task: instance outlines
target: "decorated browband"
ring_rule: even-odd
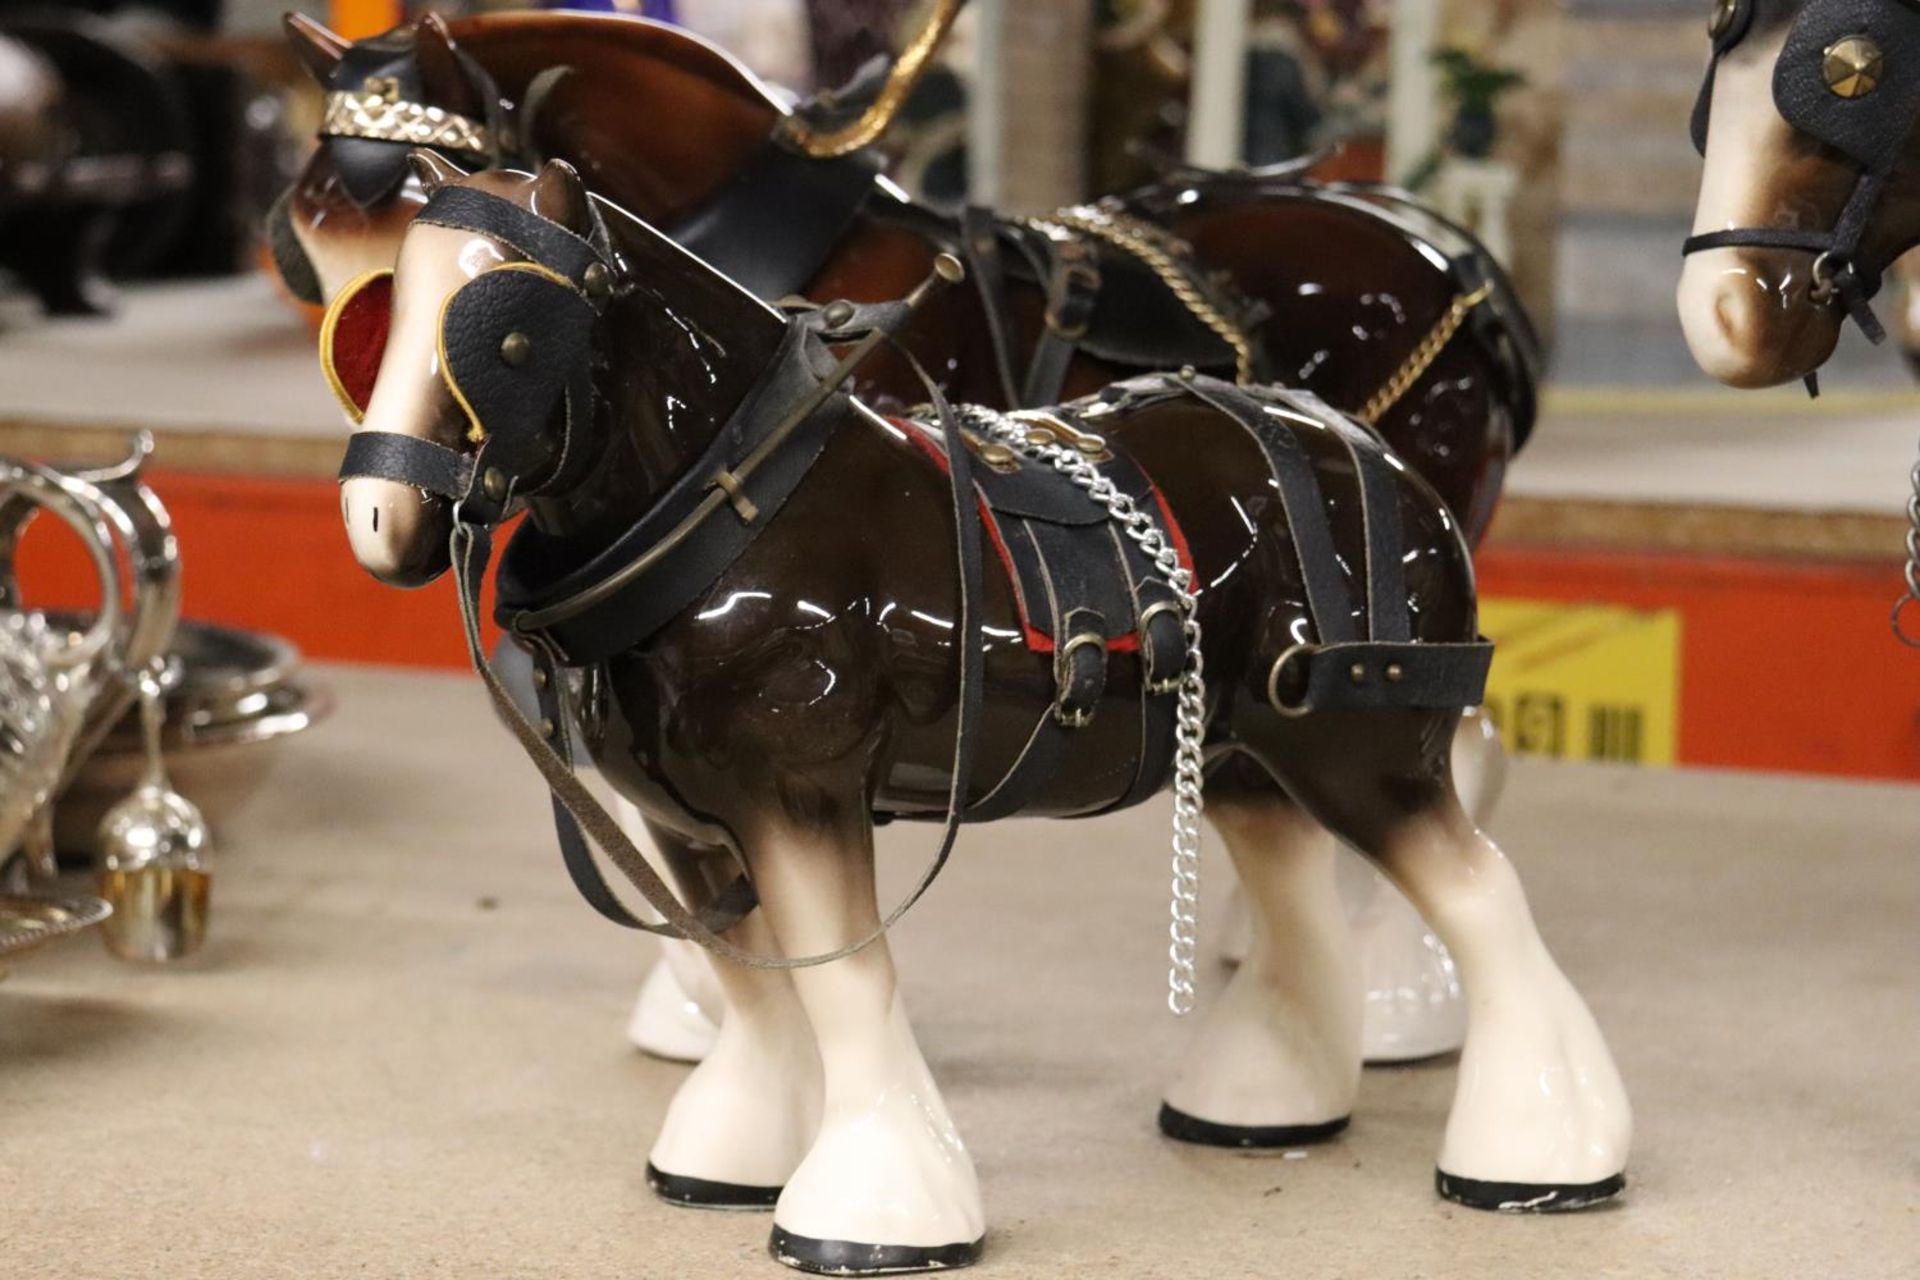
[[[406,100],[396,79],[376,76],[367,78],[360,90],[328,92],[320,134],[327,136],[384,141],[485,156],[493,153],[491,132],[485,124],[439,107]]]

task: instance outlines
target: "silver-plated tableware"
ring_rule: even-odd
[[[204,942],[211,885],[210,831],[197,806],[173,788],[167,776],[162,738],[165,689],[170,673],[176,682],[178,668],[158,660],[139,676],[139,697],[146,755],[145,771],[137,787],[103,818],[99,832],[101,894],[114,908],[101,934],[111,952],[122,959],[155,962],[181,959],[197,951]]]

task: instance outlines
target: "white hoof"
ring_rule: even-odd
[[[772,1207],[782,1188],[813,1142],[822,1104],[821,1071],[811,1032],[802,1018],[789,1024],[746,1017],[730,1018],[708,1055],[677,1089],[649,1158],[648,1181],[664,1200],[692,1207],[739,1209]]]
[[[1442,1194],[1476,1207],[1514,1211],[1543,1211],[1579,1207],[1620,1191],[1632,1134],[1631,1109],[1620,1077],[1597,1024],[1574,989],[1543,956],[1538,1006],[1527,1009],[1509,1007],[1484,1009],[1461,1059],[1459,1082],[1438,1164]]]
[[[698,1063],[712,1051],[720,1028],[693,997],[687,994],[671,965],[663,961],[656,963],[644,981],[627,1027],[628,1040],[638,1049],[653,1056],[671,1061]]]
[[[1365,993],[1361,1048],[1366,1062],[1378,1064],[1412,1061],[1460,1049],[1466,1034],[1466,1004],[1453,959],[1405,896],[1368,863],[1356,856],[1341,859],[1341,883],[1350,913]]]
[[[986,1226],[975,1168],[913,1039],[897,995],[884,1034],[889,1042],[861,1086],[830,1103],[813,1144],[789,1180],[776,1208],[774,1252],[792,1265],[815,1270],[828,1258],[844,1269],[860,1257],[872,1261],[850,1269],[867,1272],[910,1269],[909,1259],[921,1258],[924,1265],[956,1265],[951,1259],[976,1253]]]

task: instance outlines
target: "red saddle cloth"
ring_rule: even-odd
[[[1108,652],[1136,652],[1140,649],[1139,618],[1146,606],[1171,594],[1156,566],[1112,518],[1107,507],[1049,464],[1007,449],[1008,457],[983,458],[988,445],[976,449],[973,468],[976,496],[984,527],[1016,599],[1024,642],[1035,653],[1053,654],[1069,619],[1097,617]],[[1157,486],[1132,459],[1115,452],[1094,464],[1123,492],[1156,515],[1184,567],[1192,571],[1191,555],[1177,519]],[[944,472],[949,467],[938,430],[913,419],[891,418],[904,440]]]

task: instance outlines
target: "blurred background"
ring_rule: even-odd
[[[1685,0],[973,0],[884,146],[894,178],[928,203],[1034,213],[1137,185],[1181,162],[1216,168],[1311,158],[1316,178],[1396,183],[1475,232],[1510,269],[1546,343],[1549,378],[1542,423],[1515,466],[1480,564],[1488,630],[1503,641],[1493,702],[1510,746],[1521,753],[1920,779],[1920,667],[1886,632],[1897,588],[1917,415],[1902,357],[1846,337],[1818,402],[1796,389],[1733,393],[1699,375],[1682,344],[1672,297],[1699,172],[1685,126],[1706,55],[1704,5]],[[261,220],[311,147],[321,97],[280,36],[283,0],[27,5],[0,6],[0,211],[0,452],[66,460],[105,456],[141,427],[157,433],[156,475],[180,530],[187,614],[289,636],[312,658],[455,667],[463,662],[446,585],[403,596],[368,581],[345,552],[331,479],[345,430],[312,355],[312,321],[262,269]],[[794,100],[841,83],[912,35],[925,15],[907,0],[616,0],[596,7],[678,24],[713,41]],[[300,7],[348,39],[374,35],[425,10],[390,0],[338,0]],[[38,209],[19,176],[74,152],[93,158],[86,199]],[[54,536],[22,568],[30,594],[81,595],[78,552]],[[1779,646],[1789,640],[1831,656],[1784,679]],[[496,6],[435,2],[451,18]],[[51,111],[62,143],[28,127]]]

